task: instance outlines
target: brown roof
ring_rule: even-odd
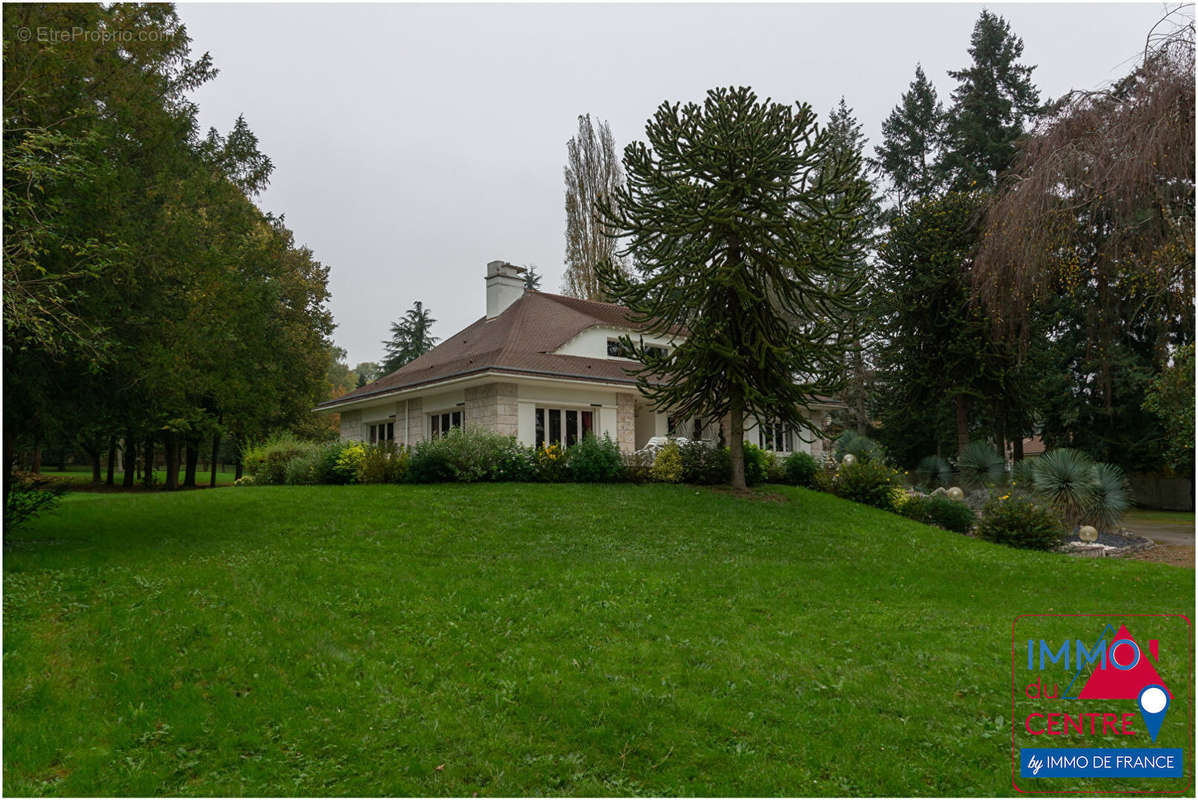
[[[597,325],[634,329],[625,307],[535,291],[526,291],[523,296],[493,319],[482,318],[398,370],[340,397],[320,404],[320,408],[472,374],[490,371],[584,379],[633,384],[635,380],[626,361],[557,354],[552,352],[586,329]]]

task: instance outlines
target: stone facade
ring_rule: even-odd
[[[398,402],[397,413],[397,420],[403,420],[406,410],[407,418],[407,434],[406,438],[397,433],[396,439],[398,443],[406,442],[409,446],[413,446],[426,438],[428,432],[426,428],[427,424],[423,412],[423,404],[420,398]]]
[[[340,438],[344,441],[361,441],[363,437],[361,420],[362,416],[361,411],[345,411],[340,414]]]
[[[617,417],[616,421],[617,445],[622,452],[631,452],[635,450],[636,440],[635,395],[627,393],[619,393],[617,397]]]
[[[519,432],[518,419],[517,386],[513,383],[500,383],[496,382],[475,388],[465,389],[465,426],[491,431],[507,436],[517,436]]]

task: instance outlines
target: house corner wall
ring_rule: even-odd
[[[420,397],[399,402],[399,408],[396,418],[405,419],[406,431],[406,436],[402,438],[397,437],[398,443],[413,446],[426,439],[426,424],[423,412],[423,404]]]
[[[517,386],[513,383],[492,383],[480,387],[465,389],[465,423],[467,427],[491,431],[506,436],[517,436],[519,432]]]
[[[616,421],[617,445],[622,452],[634,452],[636,447],[635,395],[626,393],[618,393],[617,398]]]
[[[361,411],[344,411],[340,413],[340,424],[339,433],[341,441],[359,441],[363,440],[362,427],[361,421],[362,417]]]

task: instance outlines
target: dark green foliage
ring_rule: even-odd
[[[406,449],[397,447],[392,441],[368,446],[361,470],[359,483],[399,483],[406,480],[410,457]]]
[[[1026,497],[1014,495],[993,497],[984,507],[978,529],[979,535],[986,540],[1015,547],[1045,550],[1053,549],[1063,542],[1064,532],[1060,522],[1049,508]]]
[[[939,166],[943,147],[945,116],[933,86],[924,73],[921,66],[917,65],[914,79],[896,107],[882,123],[882,142],[876,149],[877,165],[889,178],[889,194],[899,212],[903,211],[910,202],[928,198],[938,193],[942,182]]]
[[[766,482],[769,477],[768,463],[770,454],[756,445],[744,441],[744,474],[746,485],[751,486]]]
[[[835,471],[832,483],[832,490],[837,496],[886,510],[893,510],[895,506],[895,490],[902,486],[901,475],[881,461],[858,461],[850,465],[843,464]]]
[[[471,482],[509,480],[513,474],[523,475],[531,468],[532,458],[513,437],[482,430],[455,428],[446,435],[417,443],[412,453],[408,468],[411,480],[418,482],[456,481]],[[564,467],[565,455],[558,458]]]
[[[682,482],[690,484],[709,485],[729,484],[731,472],[729,452],[727,448],[713,447],[698,441],[691,441],[679,447],[682,469]]]
[[[901,515],[924,523],[938,526],[954,532],[967,533],[977,520],[974,513],[967,504],[939,495],[933,496],[917,495],[906,499],[896,508]]]
[[[66,489],[68,484],[62,481],[57,481],[33,474],[14,474],[5,500],[4,525],[6,531],[11,531],[37,516],[53,510],[58,504],[60,496]]]
[[[381,375],[389,374],[429,351],[436,345],[439,338],[431,335],[431,327],[437,321],[432,318],[428,309],[424,308],[421,301],[416,301],[400,320],[391,324],[391,338],[383,342],[385,350],[384,359],[379,369]]]
[[[928,489],[933,489],[939,487],[948,487],[952,479],[952,465],[945,459],[938,455],[927,456],[920,460],[914,472],[914,476],[916,484]]]
[[[965,191],[996,186],[998,175],[1010,166],[1014,158],[1016,141],[1024,132],[1025,124],[1039,112],[1039,95],[1030,77],[1034,67],[1017,62],[1023,52],[1023,41],[1013,34],[1005,19],[983,8],[973,30],[969,51],[972,61],[968,67],[948,73],[959,82],[953,93],[953,104],[947,117],[947,146],[943,169],[953,188]]]
[[[605,434],[601,440],[592,434],[588,434],[567,450],[567,465],[571,480],[578,482],[591,482],[598,483],[623,481],[627,478],[618,446]]]
[[[703,105],[662,103],[646,127],[647,142],[633,142],[624,151],[627,184],[604,211],[641,274],[634,280],[612,265],[600,265],[599,276],[609,296],[631,309],[633,321],[648,333],[667,337],[684,327],[688,336],[663,355],[626,340],[645,368],[637,374],[640,391],[659,406],[689,417],[731,417],[732,484],[743,488],[742,422],[747,412],[807,429],[812,423],[801,411],[818,395],[838,389],[844,351],[840,339],[863,280],[858,270],[865,223],[856,212],[868,187],[859,182],[859,158],[829,159],[830,137],[816,134],[816,116],[808,104],[792,107],[760,100],[748,87],[710,90]],[[660,373],[669,377],[663,385],[651,379]]]
[[[789,484],[810,488],[814,488],[815,477],[818,467],[814,458],[806,452],[797,451],[792,453],[785,459],[784,466],[786,480]]]
[[[1192,343],[1178,349],[1172,356],[1172,361],[1150,384],[1142,407],[1161,419],[1165,429],[1164,456],[1169,467],[1180,474],[1193,475],[1195,460],[1195,349]]]

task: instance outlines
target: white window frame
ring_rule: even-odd
[[[599,407],[594,405],[584,406],[569,404],[561,405],[537,405],[534,410],[534,423],[533,430],[534,446],[539,448],[555,443],[564,450],[567,446],[568,434],[566,427],[567,412],[577,412],[575,423],[576,443],[581,442],[586,433],[597,436],[598,418]],[[555,411],[560,413],[560,441],[554,443],[550,438],[550,414]],[[591,426],[589,431],[584,430],[583,421],[583,414],[591,414]],[[540,415],[542,423],[540,434],[540,443],[538,439],[537,420]]]
[[[457,407],[450,409],[428,413],[426,417],[430,439],[446,435],[454,428],[464,428],[465,420],[464,408]],[[441,423],[447,422],[448,426],[445,430],[440,430]],[[454,419],[455,415],[458,419],[455,425]],[[448,416],[448,420],[443,419]]]
[[[386,419],[368,424],[368,443],[375,444],[389,441],[394,442],[394,433],[395,421],[392,419]]]
[[[777,453],[794,453],[794,430],[780,422],[763,421],[758,420],[758,444],[761,449]],[[782,449],[775,447],[775,445],[781,445]]]

